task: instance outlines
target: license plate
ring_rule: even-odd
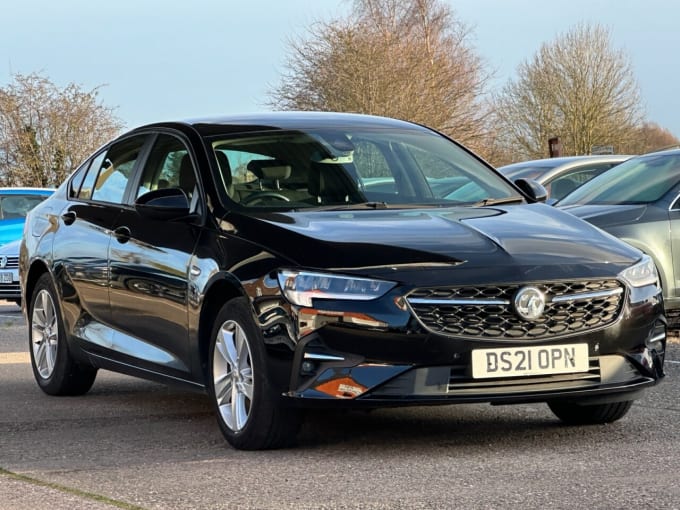
[[[0,283],[12,283],[13,281],[13,273],[11,272],[0,272]]]
[[[563,345],[519,347],[486,349],[477,349],[472,351],[472,373],[474,379],[542,375],[587,372],[589,367],[588,344],[565,344]]]

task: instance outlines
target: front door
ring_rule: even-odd
[[[142,216],[131,206],[125,208],[115,221],[109,250],[110,282],[111,324],[120,334],[118,343],[127,350],[126,354],[135,357],[150,370],[185,379],[191,367],[188,327],[188,280],[190,261],[201,230],[194,220],[165,221]],[[184,188],[190,202],[197,206],[198,196],[194,166],[186,146],[177,138],[162,133],[155,141],[144,166],[138,186],[131,201],[149,191],[164,187]]]

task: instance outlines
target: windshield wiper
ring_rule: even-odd
[[[314,207],[315,210],[328,211],[346,210],[355,209],[388,209],[388,204],[383,201],[372,201],[374,202],[369,202],[349,203]]]
[[[495,198],[487,198],[474,203],[473,206],[478,207],[503,204],[514,203],[519,203],[523,202],[523,198],[516,196],[515,197]]]
[[[382,201],[370,201],[362,203],[358,204],[354,204],[357,205],[363,206],[365,207],[375,209],[385,209],[389,206],[386,202]]]

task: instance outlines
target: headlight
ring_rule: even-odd
[[[287,299],[294,304],[300,306],[313,307],[312,299],[372,300],[382,296],[394,287],[397,283],[358,277],[342,276],[304,271],[280,270],[278,274],[278,279],[281,290]]]
[[[654,285],[659,286],[659,277],[653,260],[648,255],[644,255],[640,262],[622,271],[618,276],[632,287],[641,287],[649,285]]]

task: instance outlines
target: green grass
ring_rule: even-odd
[[[68,487],[58,484],[44,481],[25,475],[19,474],[0,468],[0,476],[5,476],[9,478],[31,484],[37,486],[49,488],[67,494],[74,495],[81,498],[107,504],[119,508],[127,510],[145,510],[145,508],[112,499],[107,497]]]

